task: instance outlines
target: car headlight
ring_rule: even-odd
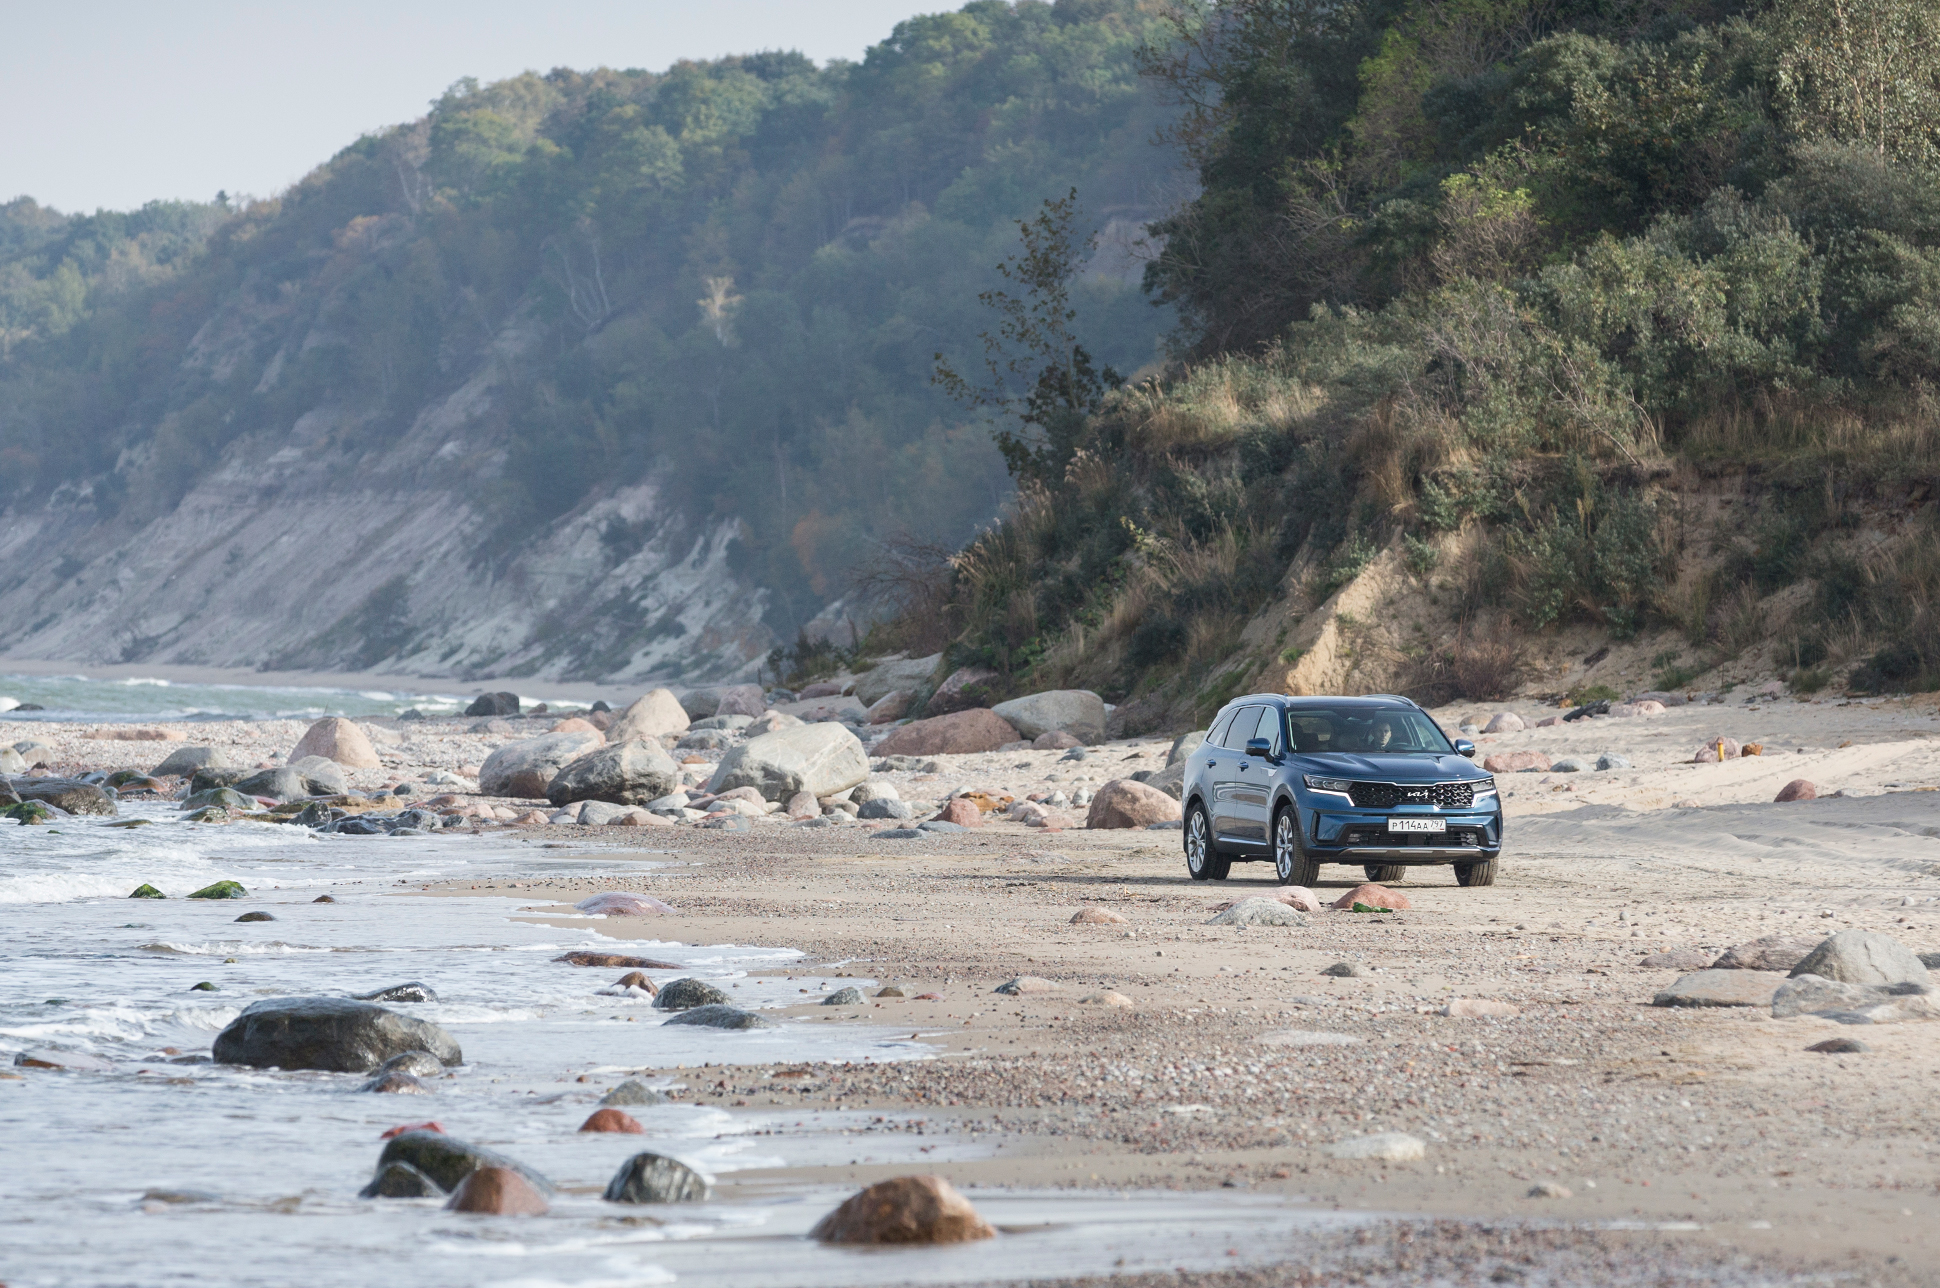
[[[1312,790],[1347,795],[1353,783],[1349,780],[1319,777],[1311,775],[1302,775],[1306,786]]]
[[[1473,785],[1473,795],[1478,800],[1486,796],[1494,796],[1498,790],[1493,776],[1483,780],[1476,781]]]

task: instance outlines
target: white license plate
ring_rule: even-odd
[[[1440,818],[1388,818],[1387,829],[1390,833],[1442,833],[1446,831],[1446,821]]]

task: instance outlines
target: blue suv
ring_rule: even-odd
[[[1313,886],[1324,862],[1361,865],[1371,881],[1401,881],[1410,866],[1452,864],[1460,886],[1493,885],[1502,841],[1502,812],[1494,778],[1472,763],[1475,745],[1466,739],[1451,741],[1417,703],[1391,695],[1327,698],[1263,694],[1239,698],[1223,707],[1202,744],[1189,756],[1183,786],[1185,858],[1193,880],[1225,880],[1233,862],[1272,861],[1282,884]]]

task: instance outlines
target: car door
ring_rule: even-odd
[[[1240,767],[1246,760],[1244,753],[1245,744],[1257,726],[1260,707],[1248,706],[1238,710],[1228,726],[1220,747],[1209,751],[1208,759],[1213,762],[1208,771],[1211,790],[1211,810],[1215,833],[1223,837],[1236,838],[1240,835],[1237,829],[1243,825],[1236,793],[1241,789],[1244,773]]]
[[[1280,712],[1274,706],[1259,707],[1256,725],[1237,744],[1242,753],[1234,779],[1234,835],[1250,843],[1263,846],[1267,843],[1270,805],[1273,777],[1278,761],[1286,752]],[[1267,757],[1247,756],[1244,752],[1247,739],[1265,739],[1271,751]]]

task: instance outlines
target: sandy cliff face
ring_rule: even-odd
[[[240,436],[173,508],[151,519],[130,520],[142,505],[106,506],[104,483],[65,487],[46,503],[0,514],[0,654],[88,663],[146,661],[205,665],[386,671],[440,677],[532,676],[553,679],[712,679],[746,672],[775,642],[762,619],[767,593],[737,578],[728,561],[737,530],[730,522],[695,528],[662,503],[672,470],[649,473],[646,482],[598,491],[579,507],[507,549],[476,500],[504,468],[510,426],[501,414],[500,371],[528,341],[509,330],[482,366],[379,450],[349,445],[351,425],[329,408],[314,408],[289,425],[262,425]],[[226,309],[206,326],[187,363],[219,372],[236,348],[261,338],[263,318],[240,319]],[[152,436],[122,454],[115,484],[138,501],[157,473]],[[273,358],[262,379],[273,381],[281,364]]]

